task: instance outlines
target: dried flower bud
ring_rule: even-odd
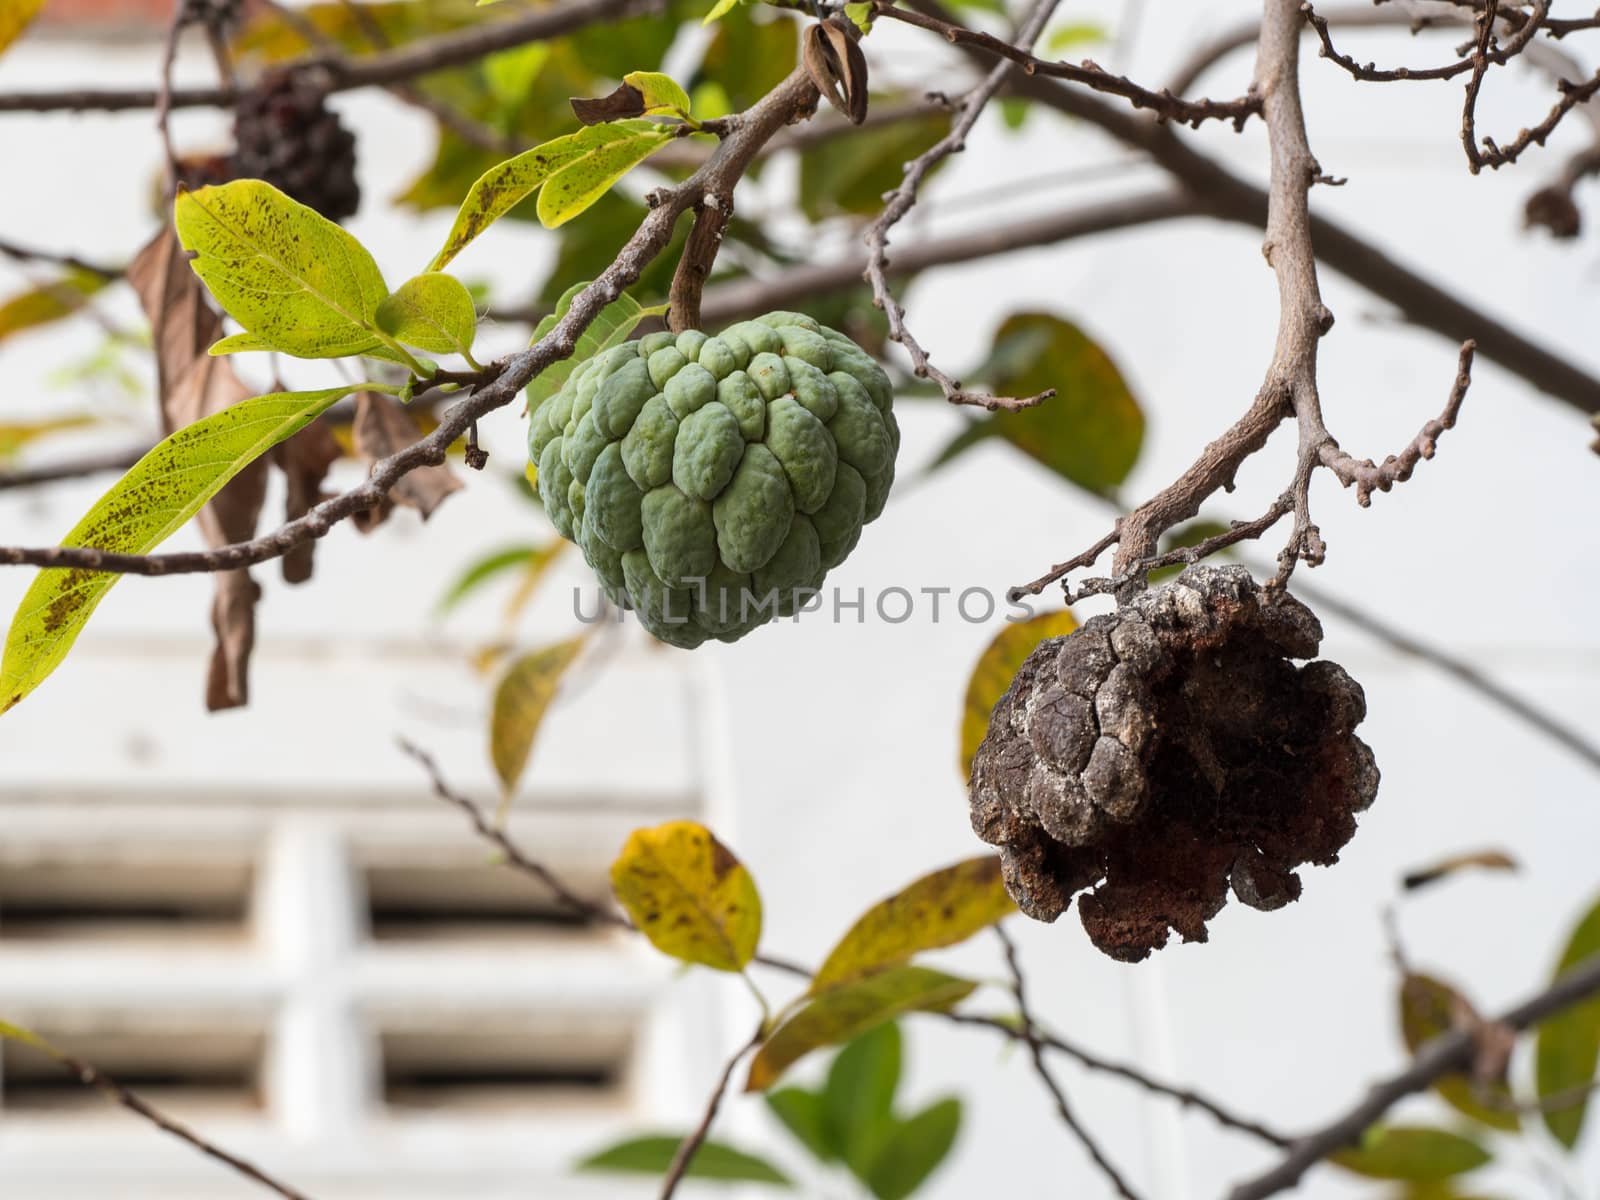
[[[1333,662],[1293,663],[1316,655],[1323,631],[1312,612],[1292,597],[1260,588],[1243,567],[1195,566],[1110,615],[1094,618],[1069,637],[1047,640],[1033,651],[994,710],[972,768],[970,796],[973,827],[982,839],[1000,847],[1007,888],[1024,912],[1045,922],[1056,919],[1080,891],[1079,915],[1094,944],[1110,956],[1134,962],[1165,945],[1172,929],[1187,941],[1205,941],[1207,921],[1224,906],[1229,888],[1246,905],[1269,911],[1298,898],[1301,885],[1294,869],[1304,863],[1331,864],[1355,830],[1355,816],[1372,802],[1380,779],[1371,752],[1352,732],[1366,714],[1361,687]]]
[[[1543,227],[1555,238],[1564,240],[1578,237],[1582,227],[1581,213],[1573,199],[1570,188],[1552,185],[1541,189],[1529,196],[1525,204],[1524,216],[1526,228]]]

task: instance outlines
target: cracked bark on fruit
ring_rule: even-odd
[[[1025,914],[1053,922],[1079,893],[1079,916],[1096,947],[1115,958],[1136,962],[1167,943],[1171,930],[1187,941],[1207,941],[1207,923],[1232,895],[1249,906],[1269,912],[1299,898],[1299,865],[1333,863],[1377,792],[1379,774],[1370,750],[1353,732],[1366,713],[1362,689],[1340,666],[1314,658],[1323,633],[1312,611],[1282,591],[1261,588],[1243,567],[1198,566],[1066,637],[1046,640],[1025,661],[994,711],[972,767],[970,797],[973,829],[1000,850],[1007,889]]]

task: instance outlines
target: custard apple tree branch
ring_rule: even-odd
[[[874,304],[884,311],[888,324],[888,337],[907,350],[915,377],[933,379],[949,403],[1010,411],[1031,407],[1053,396],[1054,388],[1024,397],[1002,397],[966,390],[954,379],[931,363],[927,352],[905,324],[903,309],[890,290],[887,278],[889,231],[912,209],[925,176],[937,163],[965,149],[965,141],[990,100],[995,96],[1014,67],[1009,59],[992,68],[981,83],[961,98],[958,117],[949,132],[929,149],[904,166],[904,176],[899,186],[885,198],[885,206],[862,237],[869,250],[865,276],[873,291]],[[1024,50],[1035,42],[1057,8],[1057,0],[1037,0],[1018,29],[1017,42]],[[886,5],[874,9],[881,14],[906,16],[902,11]]]
[[[608,268],[574,297],[566,314],[528,349],[487,366],[482,372],[434,374],[434,380],[467,386],[470,394],[447,409],[430,434],[374,463],[369,477],[361,484],[318,504],[306,514],[263,536],[202,551],[150,554],[113,553],[88,547],[0,547],[0,564],[77,568],[100,572],[153,576],[231,570],[279,558],[305,542],[320,539],[341,522],[373,509],[412,471],[445,463],[448,449],[482,417],[513,402],[524,387],[552,364],[572,356],[579,338],[606,305],[617,298],[670,243],[675,222],[706,191],[730,191],[766,140],[796,117],[814,108],[816,90],[805,72],[799,69],[738,119],[711,158],[683,183],[652,192],[649,212]]]

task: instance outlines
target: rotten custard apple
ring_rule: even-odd
[[[1380,777],[1371,751],[1353,732],[1366,713],[1362,689],[1338,664],[1315,658],[1323,633],[1314,613],[1288,594],[1258,586],[1244,567],[1192,566],[1167,585],[1145,592],[1114,614],[1095,617],[1066,637],[1045,640],[1028,656],[991,714],[988,731],[973,761],[969,790],[973,829],[1000,850],[1006,888],[1025,914],[1051,922],[1078,896],[1079,916],[1093,944],[1113,958],[1136,962],[1167,943],[1170,929],[1187,941],[1206,941],[1206,923],[1224,907],[1229,889],[1242,904],[1273,910],[1300,897],[1300,864],[1333,864],[1376,794]]]
[[[777,616],[792,615],[857,544],[863,525],[880,515],[892,483],[900,437],[888,377],[867,353],[847,337],[800,313],[774,312],[710,336],[698,330],[656,333],[609,348],[578,366],[560,389],[530,413],[529,449],[545,510],[562,536],[578,544],[612,602],[635,610],[646,629],[663,642],[691,649],[710,637],[731,643]]]

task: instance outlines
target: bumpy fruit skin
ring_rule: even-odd
[[[1206,941],[1208,924],[1232,894],[1245,905],[1271,911],[1300,897],[1300,864],[1333,864],[1378,790],[1379,774],[1370,750],[1353,732],[1366,713],[1362,689],[1339,665],[1325,660],[1295,664],[1316,655],[1323,633],[1314,613],[1289,595],[1259,587],[1243,567],[1193,566],[1171,583],[1146,592],[1114,614],[1094,617],[1070,636],[1046,640],[1028,656],[991,714],[988,732],[974,759],[969,790],[973,830],[999,849],[1006,888],[1026,915],[1052,922],[1079,896],[1079,915],[1094,945],[1113,958],[1134,962],[1167,944],[1170,929],[1187,941]]]
[[[774,312],[709,336],[699,330],[654,334],[616,346],[579,365],[561,389],[530,413],[529,448],[545,509],[561,535],[578,544],[613,603],[632,608],[655,638],[689,649],[710,638],[732,643],[776,616],[789,615],[854,548],[863,526],[881,513],[893,480],[900,438],[888,375],[852,340],[801,313]]]

